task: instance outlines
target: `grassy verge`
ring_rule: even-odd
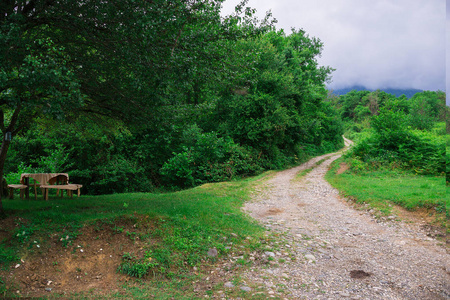
[[[156,275],[159,280],[138,284],[124,284],[125,291],[116,295],[117,297],[130,296],[139,298],[148,295],[166,295],[177,296],[177,299],[194,299],[193,291],[188,289],[194,277],[192,270],[198,266],[211,264],[237,248],[250,252],[260,249],[262,240],[268,239],[264,235],[265,230],[254,221],[242,213],[240,209],[249,196],[251,191],[265,175],[257,177],[234,182],[207,184],[190,190],[165,194],[122,194],[92,197],[86,196],[71,199],[50,197],[50,201],[18,200],[3,200],[5,214],[0,220],[0,224],[4,224],[0,237],[0,269],[6,270],[24,258],[29,259],[34,256],[44,256],[56,246],[78,254],[80,248],[90,247],[79,243],[86,227],[92,228],[95,235],[101,236],[101,232],[108,231],[139,243],[140,254],[136,252],[117,251],[122,257],[121,262],[116,271],[142,280]],[[10,295],[11,289],[6,284],[4,278],[0,278],[0,297]],[[216,249],[217,255],[207,255],[210,249]],[[54,260],[55,270],[59,262]],[[81,265],[77,270],[83,273]]]
[[[391,206],[388,204],[395,204],[403,207],[409,210],[414,210],[418,208],[425,208],[436,211],[437,215],[441,216],[445,215],[444,220],[449,218],[448,214],[450,207],[450,194],[446,193],[445,177],[425,176],[415,175],[388,170],[354,173],[350,169],[338,175],[337,171],[346,161],[342,158],[334,162],[330,170],[326,175],[326,179],[346,196],[353,198],[359,203],[367,203],[372,207],[378,209],[386,214],[391,212]]]

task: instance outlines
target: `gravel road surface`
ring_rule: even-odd
[[[264,254],[272,264],[257,265],[242,274],[243,281],[267,288],[264,294],[283,299],[450,299],[450,255],[441,242],[430,237],[416,224],[404,222],[393,216],[384,221],[377,219],[367,210],[357,210],[338,194],[337,190],[324,180],[324,176],[332,161],[341,156],[337,153],[318,157],[298,167],[276,173],[255,195],[254,199],[246,204],[243,210],[263,224],[271,232],[277,232],[283,237],[276,250],[269,250]],[[312,167],[314,169],[300,179],[295,179],[297,173]]]

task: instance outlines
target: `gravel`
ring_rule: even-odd
[[[243,281],[264,288],[269,296],[286,299],[450,299],[450,256],[447,249],[436,240],[427,236],[425,232],[417,225],[400,221],[396,216],[386,218],[384,222],[376,219],[370,211],[354,209],[323,178],[332,161],[338,158],[341,154],[332,154],[315,158],[301,166],[278,173],[266,183],[267,187],[263,189],[243,209],[267,228],[268,234],[279,233],[283,238],[274,252],[266,252],[265,256],[276,257],[276,262],[257,265],[241,274]],[[298,172],[312,167],[314,169],[300,180],[293,180]],[[325,158],[324,162],[317,166],[315,163]],[[278,263],[278,258],[285,258],[282,263]]]

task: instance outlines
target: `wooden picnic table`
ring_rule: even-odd
[[[69,175],[66,173],[22,173],[21,176],[20,180],[21,184],[26,185],[28,188],[25,189],[25,195],[26,199],[29,199],[29,187],[33,186],[34,188],[35,194],[35,198],[37,201],[37,187],[39,187],[42,185],[47,185],[52,178],[60,177],[61,178],[66,178],[67,183],[69,179]],[[33,184],[31,186],[30,183],[30,178],[34,180]]]
[[[8,185],[10,192],[10,198],[13,199],[13,189],[20,189],[20,195],[22,199],[25,193],[26,199],[29,199],[29,188],[33,185],[35,193],[35,198],[37,201],[37,187],[40,187],[42,190],[43,196],[45,200],[48,200],[48,193],[49,189],[57,189],[57,196],[61,190],[61,198],[63,195],[63,191],[66,190],[68,196],[72,197],[73,191],[77,191],[77,195],[80,196],[80,190],[83,185],[77,184],[69,184],[69,175],[66,173],[21,173],[20,184],[12,184]],[[33,179],[33,183],[30,185],[30,179]]]

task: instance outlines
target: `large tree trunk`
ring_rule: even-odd
[[[0,183],[3,183],[4,167],[7,155],[8,150],[11,142],[5,139],[5,136],[3,135],[2,145],[0,151]],[[3,212],[2,197],[3,191],[1,191],[0,194],[0,213]]]
[[[4,167],[6,160],[7,154],[11,141],[12,137],[16,135],[19,129],[13,130],[16,126],[21,110],[21,105],[19,104],[15,109],[10,122],[9,126],[6,127],[4,123],[5,122],[4,115],[4,111],[0,108],[0,126],[2,134],[2,143],[0,151],[0,182],[3,183]],[[3,212],[2,196],[0,192],[0,213]],[[8,131],[10,134],[7,141],[6,134]]]

